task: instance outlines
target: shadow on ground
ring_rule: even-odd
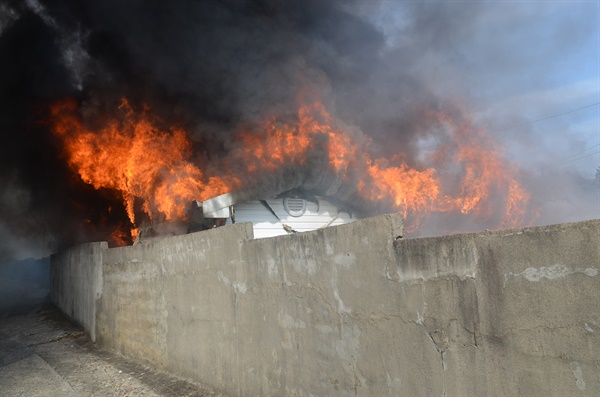
[[[114,353],[98,349],[87,337],[80,327],[73,323],[59,311],[48,303],[27,312],[22,312],[27,305],[17,305],[20,309],[0,315],[0,396],[52,397],[109,396],[179,397],[183,396],[192,397],[221,396],[207,388],[154,370],[126,359]]]

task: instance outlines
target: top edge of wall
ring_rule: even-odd
[[[533,232],[537,233],[544,232],[551,232],[576,228],[582,228],[597,227],[600,223],[600,219],[593,219],[589,220],[563,223],[547,225],[529,226],[517,228],[503,229],[487,229],[480,231],[451,233],[437,236],[415,237],[408,237],[402,241],[413,240],[430,240],[441,239],[449,237],[462,237],[466,238],[473,237],[501,237],[529,233]]]

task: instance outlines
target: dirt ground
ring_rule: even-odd
[[[0,397],[42,397],[79,397],[83,396],[104,397],[112,396],[129,397],[139,396],[150,397],[196,397],[223,396],[201,385],[189,382],[154,370],[126,359],[114,353],[98,349],[86,336],[83,331],[52,306],[47,305],[35,309],[25,314],[0,317]]]

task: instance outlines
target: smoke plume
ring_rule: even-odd
[[[598,30],[597,5],[584,3],[543,8],[534,3],[515,7],[498,3],[226,0],[185,1],[0,0],[0,238],[0,259],[41,256],[77,243],[106,239],[116,225],[128,219],[121,194],[108,188],[93,188],[69,168],[62,143],[48,124],[48,108],[67,98],[76,102],[78,116],[98,132],[108,115],[115,115],[124,97],[135,110],[151,109],[161,124],[183,128],[191,141],[191,161],[207,176],[220,176],[224,166],[243,176],[248,166],[235,161],[245,142],[239,139],[241,127],[258,136],[267,118],[283,125],[297,123],[299,103],[318,100],[360,148],[368,146],[375,159],[397,159],[419,171],[427,170],[426,156],[444,157],[443,147],[452,147],[440,130],[444,124],[430,114],[449,114],[489,130],[492,139],[483,151],[505,145],[507,163],[521,170],[515,172],[533,197],[526,208],[528,223],[564,222],[600,216],[598,178],[591,162],[588,175],[558,164],[557,158],[595,144],[571,132],[556,150],[550,140],[541,141],[532,119],[597,101],[597,90],[580,86],[567,106],[556,101],[556,92],[540,97],[524,96],[523,91],[538,93],[555,84],[564,65],[582,55],[574,44],[589,40],[587,33]],[[273,171],[270,177],[246,181],[245,185],[270,193],[300,185],[361,204],[359,195],[332,175],[320,171],[327,140],[315,142],[312,155],[303,166]],[[480,218],[444,213],[428,217],[415,236],[496,227],[500,217]],[[388,210],[386,197],[370,208],[370,213]],[[366,167],[349,175],[358,183],[365,178]],[[533,37],[525,24],[537,20]],[[535,146],[537,160],[524,151]],[[542,22],[561,15],[557,25]],[[444,184],[459,183],[449,174]],[[553,59],[561,53],[562,63]]]

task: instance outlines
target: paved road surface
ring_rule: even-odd
[[[220,396],[206,388],[153,370],[112,353],[98,349],[91,343],[82,330],[71,323],[57,310],[49,305],[24,314],[7,317],[0,314],[0,397],[84,397],[142,396],[147,397],[197,397]]]

